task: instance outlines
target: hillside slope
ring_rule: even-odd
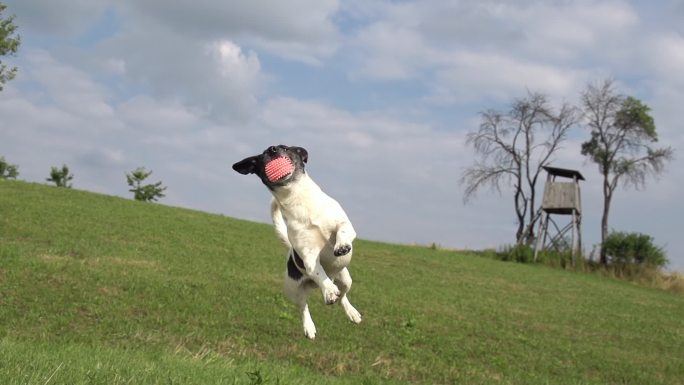
[[[314,342],[304,339],[296,312],[280,293],[285,253],[269,226],[210,214],[79,191],[13,181],[0,181],[0,353],[0,383],[101,384],[129,383],[228,384],[490,383],[515,384],[684,384],[684,297],[594,276],[491,260],[424,248],[357,241],[351,271],[355,282],[349,297],[365,317],[361,325],[350,324],[338,306],[324,306],[319,293],[313,293],[309,304],[319,332]]]

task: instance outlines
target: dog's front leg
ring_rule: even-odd
[[[333,251],[335,256],[342,256],[347,254],[351,251],[352,247],[352,243],[356,236],[356,233],[349,221],[346,221],[339,224],[337,228],[335,239],[335,243]]]
[[[334,304],[339,300],[341,293],[339,289],[327,275],[319,261],[318,252],[311,250],[302,250],[302,259],[306,276],[311,279],[321,288],[325,303],[328,304]]]

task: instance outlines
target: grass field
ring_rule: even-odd
[[[280,294],[286,254],[269,226],[200,212],[17,181],[0,181],[0,384],[438,384],[684,384],[684,296],[591,275],[462,255],[454,252],[357,240],[351,271],[355,282],[349,297],[365,317],[361,325],[350,324],[339,306],[325,306],[318,292],[309,301],[318,332],[315,342],[304,339],[295,308]]]

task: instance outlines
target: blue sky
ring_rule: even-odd
[[[680,151],[684,142],[679,115],[684,97],[684,1],[645,2],[612,0],[550,1],[346,1],[324,0],[269,1],[153,0],[144,1],[10,0],[6,13],[15,15],[23,43],[19,55],[8,60],[21,71],[0,95],[0,154],[20,166],[20,179],[43,182],[51,167],[66,163],[74,171],[76,188],[129,197],[124,173],[143,165],[169,188],[161,203],[267,222],[269,194],[256,178],[243,177],[230,169],[231,164],[272,144],[301,145],[310,151],[309,173],[328,193],[343,203],[361,238],[402,243],[438,244],[455,248],[497,247],[514,242],[515,220],[510,193],[483,193],[464,206],[459,176],[476,158],[465,142],[467,133],[478,128],[478,112],[491,108],[502,109],[529,90],[546,93],[557,106],[562,102],[576,103],[587,83],[613,77],[620,91],[638,97],[652,107],[661,143],[675,148],[675,159],[661,178],[649,181],[644,191],[618,190],[614,199],[610,227],[617,230],[645,232],[666,248],[673,267],[684,271],[684,239],[680,236],[684,211],[680,198],[684,177]],[[588,136],[584,128],[576,127],[555,159],[555,166],[580,170],[588,180],[583,184],[583,241],[588,253],[599,238],[601,195],[598,171],[579,154],[579,145]]]

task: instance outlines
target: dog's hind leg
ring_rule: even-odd
[[[316,328],[310,313],[307,302],[309,292],[309,288],[307,284],[303,284],[287,278],[286,281],[286,292],[288,296],[298,307],[305,336],[310,339],[314,339],[316,334]]]
[[[299,310],[302,321],[305,336],[310,339],[315,339],[316,328],[309,311],[307,301],[310,289],[316,285],[312,282],[301,276],[297,279],[293,278],[288,270],[288,273],[285,277],[284,288],[285,293],[290,300],[297,305]]]
[[[352,284],[352,279],[346,267],[339,272],[339,273],[335,275],[334,280],[335,284],[337,285],[341,292],[341,296],[339,302],[343,308],[349,320],[356,324],[360,323],[362,319],[361,315],[354,307],[350,302],[347,296],[347,294],[350,289]]]

